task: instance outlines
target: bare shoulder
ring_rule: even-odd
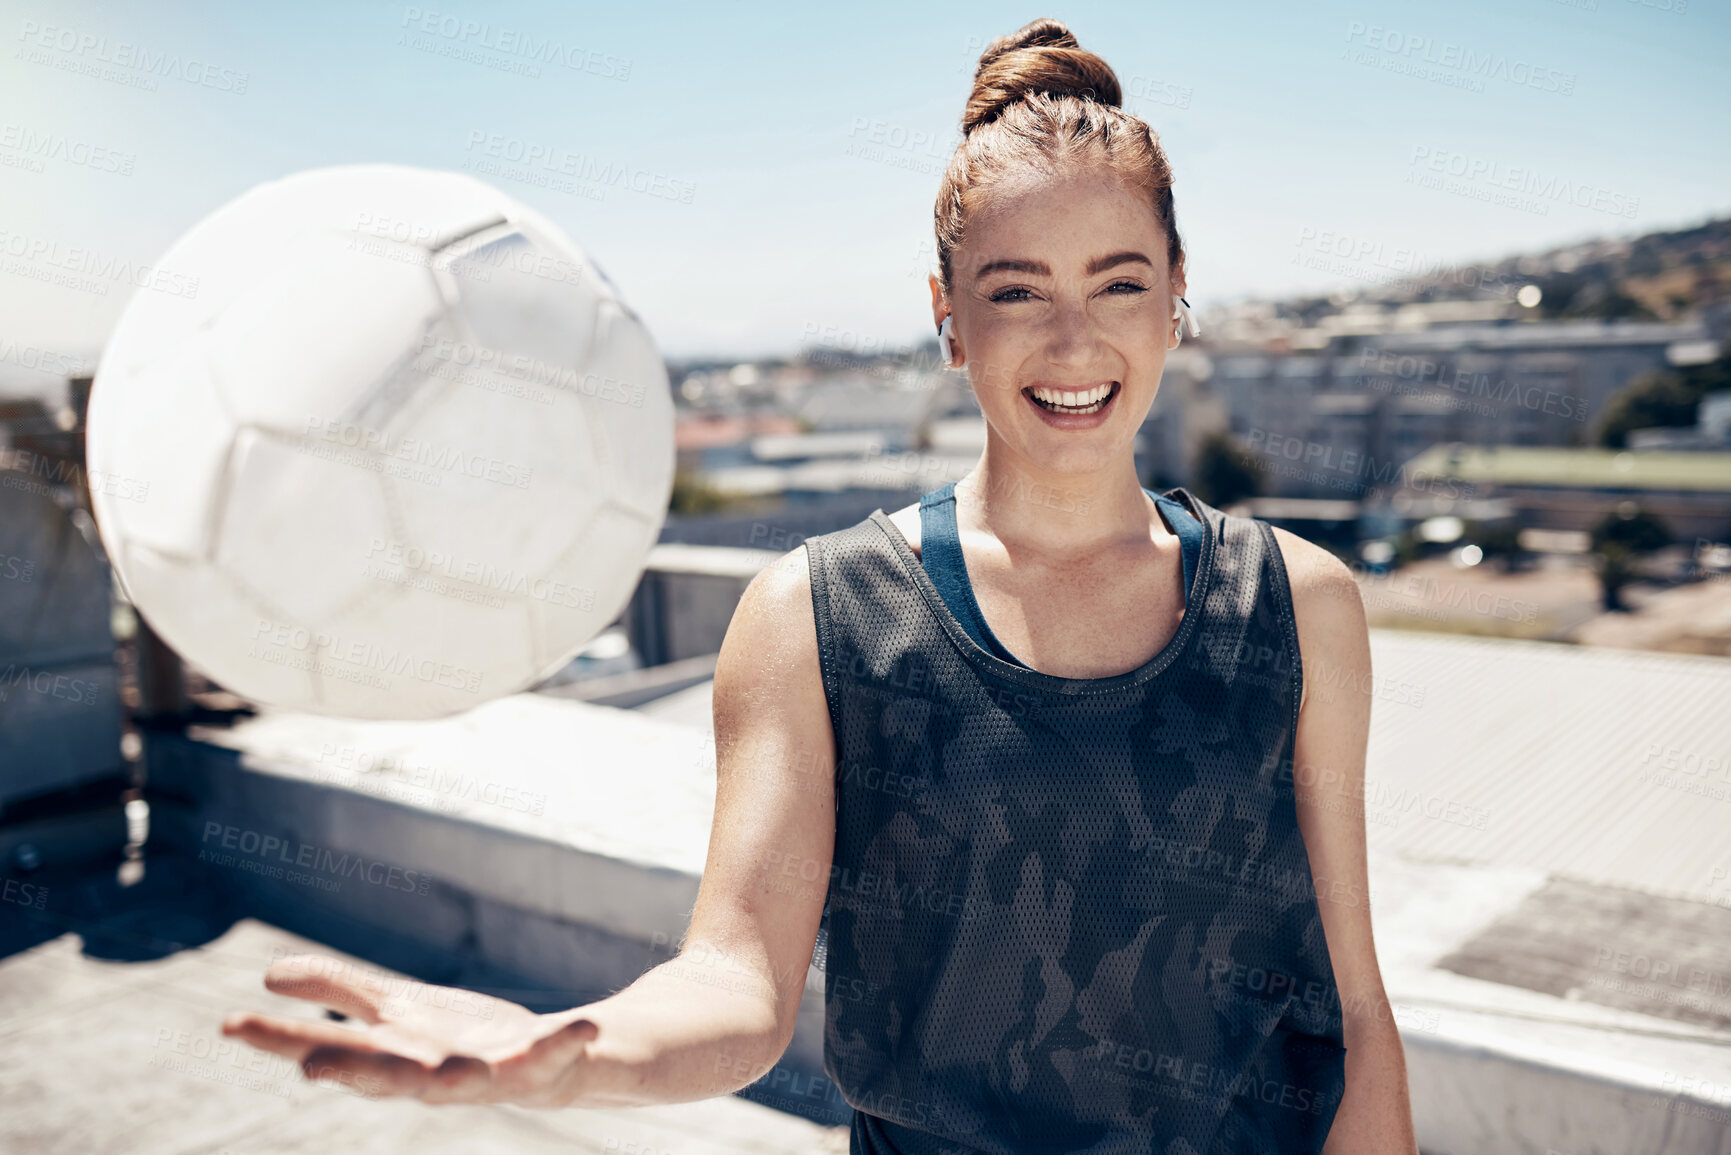
[[[920,555],[921,537],[921,526],[920,507],[918,501],[902,507],[886,515],[902,534],[916,555]]]
[[[803,545],[782,555],[757,574],[746,587],[730,621],[717,658],[713,686],[713,713],[718,769],[724,781],[741,756],[759,774],[798,756],[807,760],[826,755],[833,738],[823,680],[807,548]]]
[[[1271,527],[1287,573],[1301,657],[1305,668],[1305,698],[1309,699],[1309,687],[1319,672],[1369,671],[1368,629],[1360,590],[1349,566],[1327,550],[1280,527]]]
[[[1357,584],[1349,567],[1330,551],[1282,528],[1271,526],[1275,539],[1279,546],[1297,612],[1302,612],[1303,604],[1321,600],[1358,605],[1362,615],[1362,604]]]
[[[757,683],[766,676],[779,679],[795,678],[801,670],[818,671],[817,637],[807,550],[803,545],[779,556],[748,582],[729,624],[717,662],[716,681],[718,692],[724,684]]]

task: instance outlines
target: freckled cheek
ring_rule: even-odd
[[[1102,337],[1117,350],[1133,369],[1148,372],[1156,371],[1165,360],[1169,328],[1164,327],[1157,315],[1141,310],[1135,315],[1115,319],[1101,326]]]
[[[973,325],[966,347],[972,381],[979,387],[998,386],[1007,390],[1015,388],[1018,368],[1037,355],[1043,337],[1038,326],[1008,322]]]
[[[1011,350],[1037,345],[1042,338],[1043,326],[1038,318],[988,314],[973,321],[969,328],[969,341],[980,350]]]

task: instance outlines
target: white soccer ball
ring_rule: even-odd
[[[650,337],[601,272],[557,226],[481,181],[462,174],[372,165],[314,170],[257,186],[200,222],[162,257],[129,304],[99,364],[88,412],[87,462],[100,536],[127,594],[159,636],[223,686],[262,703],[328,714],[403,719],[448,715],[529,686],[555,671],[624,609],[665,516],[674,473],[673,408],[665,368]]]

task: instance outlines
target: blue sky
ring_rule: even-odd
[[[932,200],[982,43],[1039,14],[1058,16],[1120,73],[1132,109],[1160,130],[1173,161],[1195,304],[1345,285],[1388,273],[1393,252],[1438,261],[1485,259],[1597,235],[1628,235],[1731,213],[1731,16],[1702,0],[1340,0],[1134,4],[797,6],[516,3],[12,3],[0,3],[0,371],[15,377],[23,347],[74,354],[97,350],[131,291],[44,286],[16,254],[44,241],[148,263],[206,213],[258,182],[300,169],[378,160],[458,170],[485,154],[476,139],[567,152],[638,173],[655,188],[533,186],[520,165],[487,179],[559,221],[600,261],[672,356],[782,354],[823,332],[833,341],[900,345],[926,336]],[[506,34],[567,52],[527,75]],[[180,62],[178,73],[115,58],[125,43]]]

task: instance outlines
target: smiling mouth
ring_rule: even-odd
[[[1032,387],[1026,388],[1022,391],[1033,403],[1051,412],[1063,414],[1085,415],[1097,412],[1111,402],[1121,388],[1120,384],[1114,380],[1105,393],[1089,403],[1076,405],[1069,405],[1046,399],[1038,395]],[[1066,395],[1055,390],[1043,390],[1039,391],[1053,397]],[[1087,393],[1069,393],[1070,396],[1088,396],[1098,390]]]

